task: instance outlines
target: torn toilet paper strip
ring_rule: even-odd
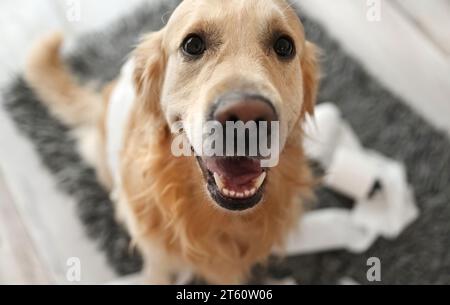
[[[306,136],[305,143],[305,149],[308,157],[319,162],[325,168],[326,174],[324,181],[325,186],[342,193],[354,199],[356,203],[354,208],[350,210],[342,208],[319,209],[305,213],[288,239],[285,255],[296,255],[343,249],[353,252],[359,253],[367,251],[370,247],[379,237],[396,238],[410,224],[418,217],[419,212],[416,206],[413,193],[407,182],[406,171],[403,165],[374,152],[364,150],[361,146],[358,139],[347,123],[342,120],[339,110],[333,104],[324,104],[317,107],[315,119],[308,121],[305,127]],[[379,190],[371,195],[370,191],[375,184],[380,184]]]

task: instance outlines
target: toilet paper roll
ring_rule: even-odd
[[[379,181],[379,168],[370,157],[362,152],[344,147],[338,147],[335,152],[334,156],[330,165],[324,178],[324,184],[328,187],[358,201],[368,198]]]

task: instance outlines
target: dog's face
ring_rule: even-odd
[[[185,134],[194,151],[199,155],[197,159],[202,170],[211,198],[220,206],[228,210],[241,211],[249,209],[261,202],[264,196],[265,183],[270,177],[270,170],[261,166],[261,156],[203,156],[204,125],[208,120],[224,125],[228,122],[267,122],[270,127],[272,122],[278,122],[277,147],[282,151],[294,129],[298,128],[305,113],[312,113],[314,104],[317,79],[315,64],[314,47],[305,40],[303,27],[294,10],[284,0],[184,0],[175,11],[164,29],[147,37],[136,51],[136,66],[135,79],[139,94],[148,101],[148,110],[159,114],[169,126],[181,122]]]

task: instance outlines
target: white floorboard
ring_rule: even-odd
[[[0,174],[0,284],[45,284],[53,282],[54,280],[37,252],[22,218],[18,213],[17,208],[4,179],[2,171]]]
[[[450,61],[450,0],[444,0],[415,1],[407,0],[396,0],[396,1],[404,11],[408,14],[411,19],[419,28],[423,30],[436,45],[445,55]],[[432,1],[432,5],[430,5],[430,1]]]
[[[450,61],[422,31],[418,30],[414,23],[400,12],[396,8],[390,1],[381,0],[381,22],[371,22],[366,18],[368,9],[367,1],[343,0],[338,1],[324,0],[298,0],[305,12],[320,22],[342,45],[345,49],[362,63],[370,73],[379,79],[387,87],[400,96],[419,114],[428,120],[432,125],[450,134]],[[408,0],[413,3],[424,0]],[[431,4],[433,1],[425,1]]]

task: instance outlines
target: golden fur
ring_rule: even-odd
[[[126,132],[126,142],[121,157],[123,185],[119,191],[118,208],[121,217],[126,223],[135,243],[143,253],[151,283],[167,283],[171,272],[187,267],[211,283],[240,283],[245,280],[251,267],[257,263],[264,262],[275,246],[282,247],[284,239],[298,215],[300,195],[308,196],[313,182],[303,154],[301,122],[307,113],[313,114],[318,76],[314,46],[304,39],[303,29],[294,11],[283,0],[239,0],[221,1],[185,0],[175,12],[168,25],[163,29],[144,38],[133,54],[136,66],[134,75],[137,97]],[[192,120],[207,109],[212,97],[236,86],[236,80],[250,84],[273,98],[285,119],[285,145],[280,157],[280,164],[270,171],[263,203],[249,212],[233,213],[218,208],[207,193],[204,179],[194,157],[174,158],[170,149],[173,138],[169,126],[175,119]],[[80,87],[63,65],[59,55],[61,35],[55,34],[42,40],[31,53],[26,72],[28,82],[56,116],[75,130],[80,142],[86,141],[86,131],[94,135],[96,149],[83,154],[97,170],[100,181],[112,191],[114,187],[105,162],[105,116],[113,83],[99,93]],[[223,51],[197,67],[188,67],[175,54],[182,36],[194,28],[213,31],[221,28],[225,33],[223,39],[235,37],[236,43],[226,43]],[[280,27],[289,32],[297,43],[298,55],[292,64],[281,64],[258,49],[259,30],[265,23],[267,28]]]

